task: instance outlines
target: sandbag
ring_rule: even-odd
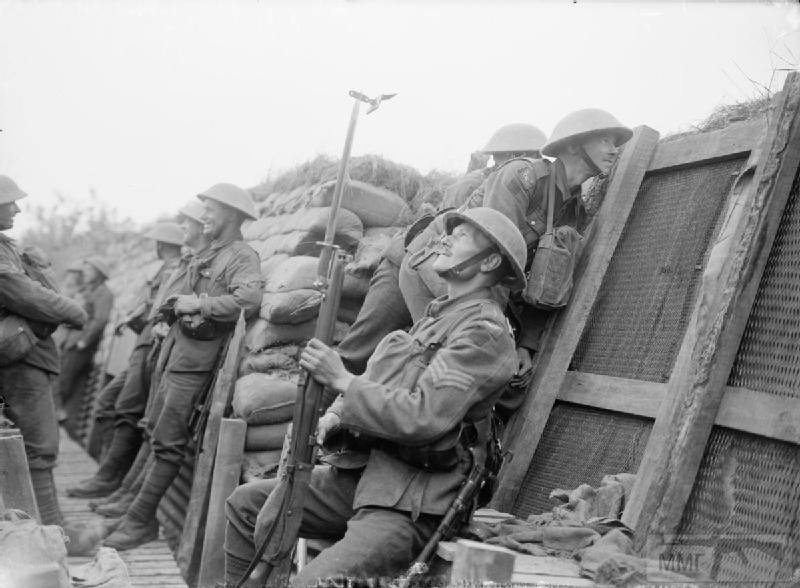
[[[232,403],[233,415],[243,420],[249,425],[271,424],[283,422],[291,419],[297,391],[297,383],[259,373],[251,373],[236,380]]]
[[[316,281],[319,259],[309,256],[295,256],[287,259],[275,267],[266,278],[264,292],[282,292],[303,289],[312,289]],[[341,296],[351,298],[364,298],[369,287],[369,279],[365,276],[355,275],[346,272]]]
[[[261,255],[262,263],[261,261],[260,269],[261,277],[266,281],[270,275],[271,275],[275,268],[290,257],[288,254],[276,254],[268,258]]]
[[[324,234],[331,211],[331,207],[322,207],[304,208],[293,213],[260,219],[251,225],[246,240],[265,240],[271,236],[291,233],[297,231],[315,232]],[[335,233],[341,237],[349,239],[353,244],[363,237],[363,224],[357,215],[341,208],[337,216]]]
[[[246,430],[245,451],[255,451],[280,450],[283,444],[283,441],[291,421],[287,421],[279,423],[259,425],[248,425]]]
[[[355,275],[362,274],[372,274],[391,245],[393,240],[397,234],[406,231],[405,227],[376,227],[374,228],[366,229],[362,238],[356,250],[353,261],[347,265],[347,271]]]
[[[279,344],[304,343],[315,336],[316,319],[293,325],[278,324],[259,318],[249,327],[245,335],[245,347],[249,352],[256,353]],[[350,327],[346,324],[338,320],[334,328],[333,342],[337,343],[341,341]]]
[[[289,345],[270,349],[256,354],[247,355],[240,364],[239,375],[243,376],[253,372],[264,373],[274,370],[290,370],[294,371],[299,370],[299,365],[296,359],[299,349],[298,345]]]
[[[243,467],[242,478],[244,482],[250,482],[269,477],[277,472],[280,463],[281,453],[281,449],[256,452],[245,452],[243,455]]]
[[[312,230],[298,230],[288,233],[273,235],[262,241],[256,241],[261,244],[258,250],[262,260],[277,254],[319,256],[325,236],[324,231]],[[335,234],[334,243],[346,251],[350,251],[358,244],[348,235]]]
[[[259,316],[275,324],[298,324],[312,319],[318,315],[320,305],[324,297],[321,291],[314,289],[298,289],[284,292],[267,292],[263,294],[261,307]]]
[[[406,202],[398,195],[387,189],[356,180],[350,180],[344,187],[342,195],[342,208],[358,215],[364,227],[383,227],[409,224],[413,219],[412,213]],[[335,182],[326,182],[318,187],[310,201],[311,206],[331,206]]]
[[[72,588],[66,562],[67,552],[63,530],[59,526],[39,524],[22,511],[16,510],[5,510],[0,521],[0,584],[12,586],[46,586],[50,588]]]

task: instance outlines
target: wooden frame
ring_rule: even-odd
[[[491,506],[500,510],[512,510],[555,400],[656,419],[643,459],[633,494],[624,514],[624,521],[637,530],[637,547],[643,547],[643,536],[676,532],[712,427],[717,425],[800,444],[800,404],[793,399],[725,386],[800,159],[800,74],[789,75],[783,92],[774,103],[768,130],[765,115],[713,132],[687,136],[648,147],[640,128],[622,157],[587,245],[588,256],[578,269],[574,295],[567,309],[554,320],[540,353],[530,396],[510,424],[506,442],[512,457],[501,470],[499,490]],[[656,383],[567,371],[645,172],[652,173],[746,156],[750,157],[734,184],[724,209],[720,234],[712,245],[695,306],[668,383]]]
[[[782,93],[775,98],[769,127],[758,148],[752,152],[745,171],[734,186],[720,233],[711,249],[692,318],[667,387],[666,402],[662,403],[641,464],[631,498],[622,520],[635,530],[635,547],[650,554],[677,532],[713,426],[718,419],[742,419],[742,412],[767,395],[746,394],[741,389],[729,394],[728,406],[722,411],[726,385],[800,161],[800,73],[791,73]],[[777,398],[775,412],[765,418],[759,430],[791,437],[795,433],[782,425],[783,414],[797,414],[796,404]],[[740,409],[731,411],[731,404],[737,403]]]

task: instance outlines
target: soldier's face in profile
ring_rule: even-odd
[[[583,143],[583,147],[588,155],[601,171],[604,175],[608,173],[617,157],[619,151],[615,143],[615,135],[609,134],[597,135]]]
[[[7,230],[13,227],[15,215],[22,211],[20,209],[15,201],[3,204],[0,204],[0,230]]]
[[[184,232],[184,243],[190,247],[197,243],[204,230],[204,225],[188,217],[181,217],[180,225]]]
[[[226,224],[231,221],[232,217],[235,217],[235,213],[229,208],[219,202],[206,198],[204,202],[205,211],[203,215],[203,229],[205,234],[212,239],[216,239],[221,235]]]

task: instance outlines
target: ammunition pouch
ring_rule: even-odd
[[[38,343],[38,339],[28,321],[22,317],[12,314],[4,313],[0,318],[0,367],[7,366],[20,360],[30,353],[34,346]]]
[[[209,319],[200,318],[200,315],[183,315],[178,322],[180,329],[185,336],[192,339],[202,341],[208,341],[217,339],[231,332],[236,324],[232,323],[224,323]]]

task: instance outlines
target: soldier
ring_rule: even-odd
[[[106,496],[118,488],[122,479],[132,464],[141,443],[141,433],[138,424],[144,413],[150,387],[150,376],[153,366],[149,356],[153,347],[152,322],[148,320],[161,283],[171,276],[180,260],[184,234],[182,228],[175,222],[161,222],[144,236],[155,241],[157,255],[163,262],[154,276],[148,280],[136,306],[119,328],[126,325],[138,334],[126,369],[103,389],[96,400],[94,413],[95,425],[100,431],[103,446],[106,450],[99,469],[95,475],[67,491],[69,496],[86,498]]]
[[[0,232],[0,323],[17,316],[24,318],[36,339],[32,348],[19,358],[9,356],[0,358],[0,395],[4,399],[7,414],[22,434],[40,518],[43,524],[62,524],[52,472],[58,454],[59,434],[52,391],[59,368],[58,352],[50,335],[61,322],[79,328],[87,321],[87,315],[80,305],[68,298],[59,294],[51,277],[42,265],[18,250],[14,241]],[[7,231],[13,227],[14,217],[20,210],[16,202],[27,195],[8,176],[0,176],[0,231]]]
[[[143,431],[144,440],[132,465],[126,474],[119,488],[105,499],[89,503],[90,508],[99,514],[109,517],[121,517],[126,513],[144,482],[148,460],[152,460],[150,440],[157,416],[163,404],[163,389],[159,385],[167,353],[161,353],[162,349],[170,349],[174,340],[160,308],[163,301],[173,295],[179,294],[182,282],[185,278],[188,266],[193,257],[204,252],[210,243],[203,231],[203,221],[204,207],[200,201],[192,201],[179,210],[179,223],[184,233],[184,243],[187,250],[180,260],[177,269],[161,285],[155,298],[150,317],[155,344],[152,355],[155,359],[152,376],[150,380],[150,390],[144,415],[138,425]]]
[[[156,396],[163,396],[163,404],[156,418],[151,440],[155,458],[141,488],[115,532],[106,539],[105,545],[121,550],[129,549],[158,537],[158,525],[155,516],[158,503],[180,470],[191,435],[188,422],[195,408],[196,399],[204,387],[210,384],[214,368],[242,308],[248,317],[258,313],[262,297],[259,255],[248,245],[243,242],[240,227],[244,220],[257,218],[252,198],[242,189],[230,184],[217,184],[198,195],[204,204],[204,230],[211,242],[207,250],[195,256],[189,265],[179,294],[173,297],[175,320],[170,329],[171,347],[162,351],[168,353]]]
[[[82,395],[78,389],[85,382],[84,378],[91,369],[92,361],[109,318],[113,304],[114,296],[106,284],[110,271],[108,265],[98,257],[94,256],[84,260],[82,267],[84,286],[81,292],[89,319],[82,330],[73,329],[68,333],[62,346],[61,369],[59,385],[60,403],[66,414],[59,415],[62,420],[66,416],[66,427],[72,436],[77,436],[78,414],[82,405]]]
[[[484,207],[462,212],[444,213],[447,236],[443,238],[434,266],[448,285],[446,295],[431,302],[424,317],[409,332],[395,331],[384,338],[370,359],[363,377],[346,371],[337,352],[313,339],[301,355],[301,364],[320,383],[341,394],[319,421],[317,436],[320,444],[344,429],[357,433],[370,444],[370,452],[356,455],[331,454],[326,465],[314,467],[305,501],[300,536],[337,540],[299,573],[293,584],[307,587],[322,579],[387,577],[407,567],[436,529],[472,466],[471,447],[482,447],[488,439],[492,407],[516,368],[515,346],[502,311],[490,288],[501,282],[514,289],[524,288],[525,244],[517,228],[501,213]],[[240,486],[227,500],[226,580],[230,586],[241,577],[266,531],[262,506],[277,481],[264,480]]]
[[[493,157],[493,165],[484,167],[469,172],[445,190],[442,202],[441,209],[457,208],[463,205],[473,192],[478,189],[487,177],[507,161],[513,158],[524,157],[537,159],[541,158],[540,150],[547,140],[545,134],[535,126],[522,123],[513,123],[500,128],[494,133],[480,153]]]
[[[473,194],[466,206],[483,205],[502,212],[512,220],[521,231],[527,244],[529,265],[539,239],[546,229],[548,177],[554,173],[556,190],[554,226],[568,225],[583,231],[590,220],[581,198],[581,184],[591,177],[609,173],[620,148],[632,135],[632,131],[607,112],[599,109],[585,109],[571,113],[558,122],[549,141],[541,148],[544,155],[556,158],[554,162],[521,158],[509,160],[487,179],[481,190]],[[431,268],[433,245],[442,230],[441,220],[437,219],[410,244],[401,265],[399,284],[412,318],[420,316],[428,302],[443,291],[445,285]],[[530,374],[533,353],[538,351],[549,313],[513,300],[510,309],[519,327],[518,348],[520,374]]]

